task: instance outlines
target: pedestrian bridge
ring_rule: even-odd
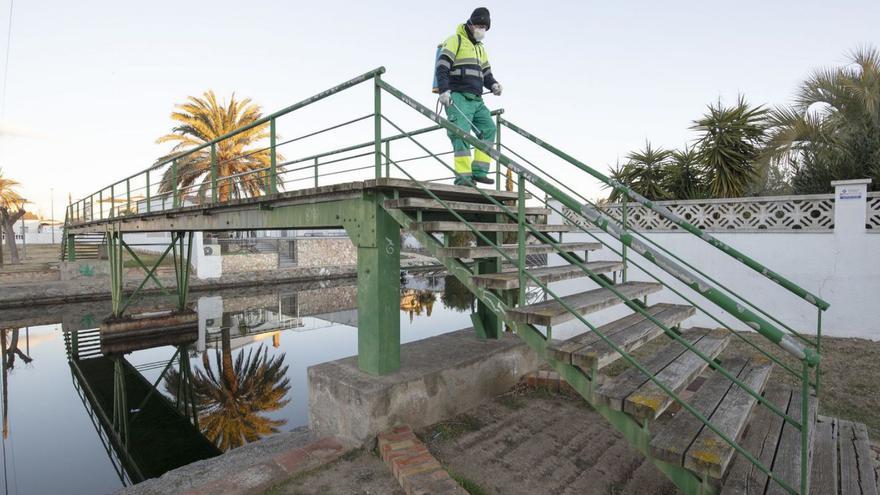
[[[384,80],[381,67],[269,115],[248,126],[202,144],[102,188],[67,207],[62,259],[75,260],[77,236],[104,236],[111,268],[112,322],[126,317],[126,309],[139,290],[124,294],[120,277],[126,252],[146,272],[141,287],[152,281],[155,267],[170,254],[177,273],[178,310],[185,311],[194,231],[344,228],[358,251],[358,366],[369,374],[395,373],[400,366],[399,282],[401,230],[407,231],[477,298],[478,306],[471,316],[477,339],[495,339],[506,328],[521,337],[630,442],[686,493],[877,493],[869,466],[851,460],[868,458],[864,427],[815,414],[821,386],[821,320],[829,302],[637,193],[494,112],[498,132],[493,146],[474,138]],[[706,243],[764,283],[779,286],[779,297],[792,297],[817,316],[815,329],[794,328],[772,313],[769,301],[752,301],[682,255],[648,237],[627,222],[627,200],[664,219],[696,243]],[[448,135],[455,135],[496,160],[494,189],[476,189],[450,185],[453,170]],[[311,107],[367,87],[371,112],[317,129],[302,129]],[[268,163],[235,173],[226,173],[248,156],[227,156],[227,143],[256,126],[266,130]],[[150,268],[126,242],[126,236],[139,232],[172,232],[172,241],[160,259]],[[625,200],[622,209],[612,211],[585,196],[587,182],[618,190]],[[342,143],[354,143],[331,151],[319,149],[291,159],[287,155],[303,152],[307,141]],[[594,316],[613,306],[625,307],[628,315],[600,326]],[[686,320],[698,312],[716,323],[712,329],[687,327]],[[553,339],[553,328],[563,323],[580,331],[567,340]],[[552,254],[550,267],[529,265],[529,254]],[[629,369],[616,377],[606,376],[606,366],[621,359]],[[579,290],[562,294],[553,283],[566,279]],[[544,301],[532,302],[525,295],[528,288],[542,290]],[[730,330],[736,321],[755,330],[750,336]],[[730,354],[724,350],[732,340],[747,351]],[[285,125],[298,131],[283,139],[278,129]],[[653,341],[647,357],[633,353]],[[698,390],[686,400],[682,392],[689,388]],[[367,125],[364,139],[353,130]],[[426,127],[418,127],[418,119],[431,121]],[[351,98],[342,106],[354,110]]]

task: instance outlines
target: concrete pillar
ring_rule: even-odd
[[[847,180],[832,181],[831,185],[835,188],[835,205],[834,234],[838,237],[846,237],[865,233],[866,217],[867,187],[873,179],[849,179]]]

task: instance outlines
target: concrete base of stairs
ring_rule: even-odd
[[[473,329],[465,329],[406,344],[401,347],[401,367],[396,373],[380,376],[369,375],[358,370],[356,356],[312,366],[308,370],[310,428],[318,434],[335,436],[360,444],[370,445],[378,433],[403,423],[419,428],[450,418],[508,390],[524,375],[538,368],[542,359],[515,335],[505,334],[498,340],[479,341]]]

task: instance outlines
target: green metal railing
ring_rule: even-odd
[[[168,159],[68,205],[66,224],[77,226],[123,217],[166,213],[168,209],[209,206],[226,202],[266,197],[295,190],[301,182],[307,188],[369,170],[374,178],[391,177],[393,171],[417,184],[426,195],[436,200],[484,244],[496,250],[504,260],[516,266],[520,283],[516,300],[505,300],[471,282],[475,270],[459,260],[441,260],[477,297],[543,355],[552,332],[510,320],[506,310],[524,304],[527,285],[536,285],[623,358],[758,469],[790,493],[805,493],[808,472],[809,396],[811,388],[818,393],[821,343],[821,313],[829,307],[827,302],[714,237],[517,126],[495,111],[498,132],[494,145],[488,145],[460,129],[381,79],[384,68],[378,68],[263,118],[247,126]],[[628,352],[618,346],[546,284],[529,272],[526,265],[526,242],[529,235],[554,248],[555,253],[661,329],[669,337],[704,360],[710,366],[802,434],[802,477],[797,491],[661,381]],[[580,256],[566,252],[562,243],[541,232],[526,218],[525,207],[528,196],[569,220],[581,232],[592,237],[624,261],[623,281],[631,264],[726,329],[733,327],[686,293],[695,293],[771,343],[770,349],[732,330],[727,330],[801,381],[802,404],[801,420],[785,413],[679,334],[650,314],[640,302],[628,299],[605,275],[593,272]],[[627,200],[639,203],[818,309],[816,339],[809,339],[763,309],[627,223]],[[496,189],[500,188],[502,175],[515,175],[519,202],[513,208],[480,189],[475,189],[483,198],[501,209],[503,216],[517,224],[517,253],[513,257],[500,247],[501,242],[477,230],[474,225],[432,191],[430,182],[451,178],[454,169],[440,157],[450,152],[435,153],[418,138],[436,131],[454,135],[496,159]],[[283,141],[277,134],[277,119],[370,79],[373,83],[372,113]],[[625,198],[621,217],[617,218],[500,141],[503,126],[572,167],[572,173],[585,174],[621,192]],[[225,176],[219,174],[228,160],[217,160],[218,144],[262,124],[269,127],[269,145],[247,154],[270,151],[270,166]],[[373,118],[372,139],[330,151],[287,160],[277,152],[280,147],[367,120]],[[407,132],[382,110],[383,92],[428,118],[435,124]],[[550,361],[589,401],[595,376],[576,367]],[[633,428],[632,420],[612,411],[600,410],[631,442],[641,443],[648,426]],[[181,174],[181,164],[206,155],[210,157],[210,168],[194,177]],[[679,468],[654,461],[682,487],[702,487]],[[438,179],[417,179],[415,171],[425,172],[423,161],[440,164],[444,175]],[[400,140],[416,147],[419,155],[391,157],[391,143]],[[444,243],[433,235],[416,233],[432,253]],[[413,222],[402,210],[387,212],[405,228]],[[383,124],[391,127],[397,133],[383,137]],[[334,169],[358,160],[364,161],[351,168]],[[810,382],[810,368],[815,368],[815,382]],[[785,361],[798,360],[800,369]],[[150,182],[160,173],[164,179]],[[663,277],[671,277],[679,287]]]

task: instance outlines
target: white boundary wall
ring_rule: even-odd
[[[822,329],[823,335],[880,340],[880,233],[875,229],[866,232],[867,180],[835,182],[834,229],[823,232],[800,230],[756,232],[716,231],[712,235],[829,302],[831,307],[823,314]],[[649,238],[682,258],[796,330],[811,334],[815,333],[818,309],[696,237],[687,233],[643,231]],[[725,322],[736,322],[743,331],[745,326],[690,290],[651,263],[629,250],[631,258],[698,303],[709,308]],[[688,326],[718,327],[717,323],[699,312],[686,322]],[[668,289],[649,297],[649,302],[683,302]],[[606,247],[599,251],[590,253],[589,260],[620,259]],[[583,232],[563,235],[565,241],[595,240]],[[631,266],[628,280],[654,280]],[[607,234],[595,234],[618,248],[620,244]],[[548,223],[563,223],[562,217],[554,212]]]

